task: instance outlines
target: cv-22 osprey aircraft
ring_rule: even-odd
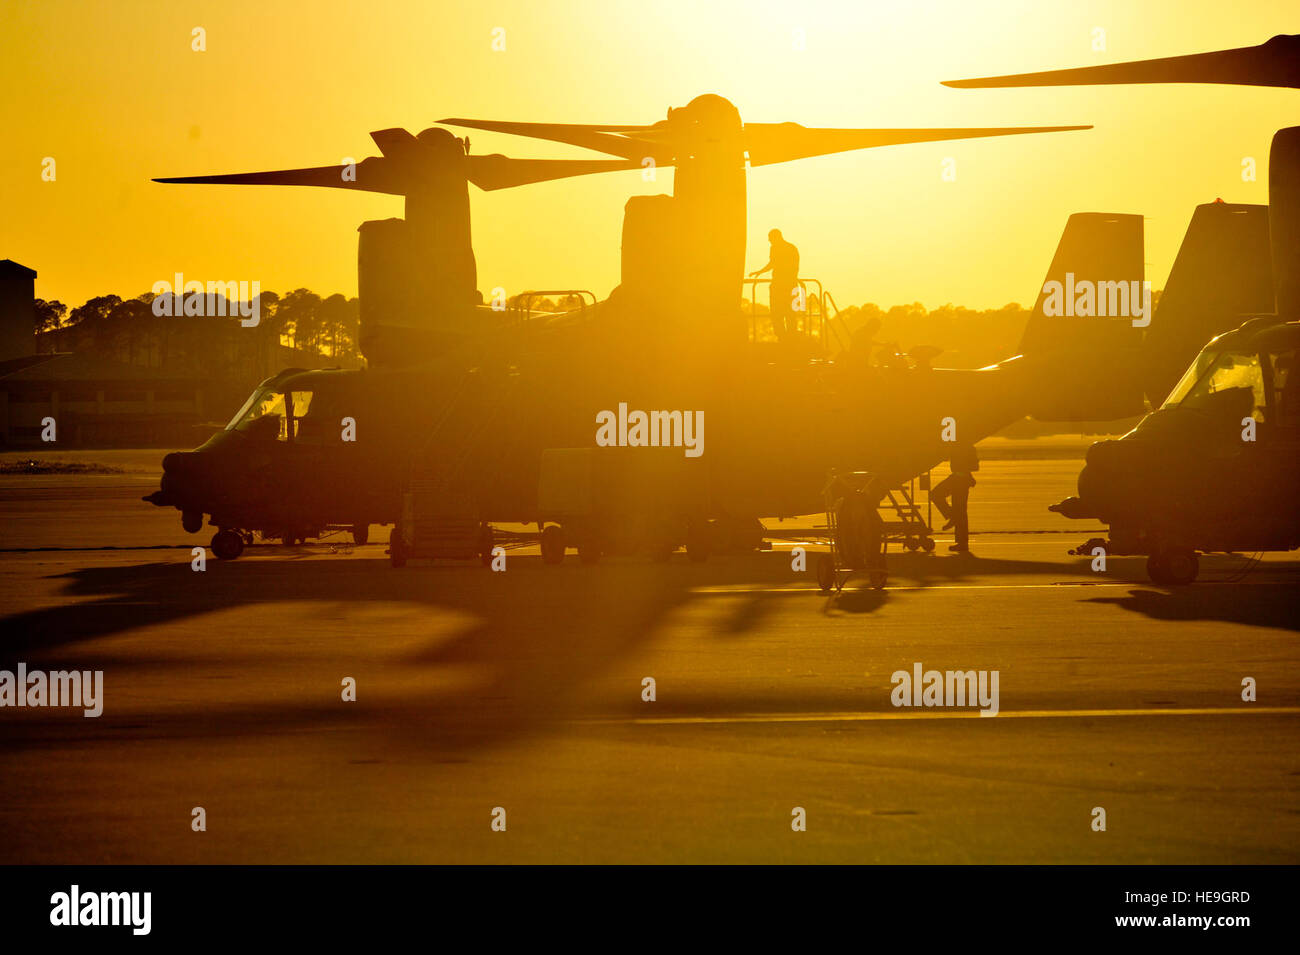
[[[1068,518],[1100,520],[1109,526],[1109,539],[1090,540],[1075,552],[1087,555],[1100,545],[1109,553],[1146,555],[1148,574],[1158,584],[1185,584],[1197,579],[1200,553],[1287,551],[1300,547],[1300,389],[1293,372],[1300,341],[1300,125],[1275,132],[1269,158],[1268,246],[1259,247],[1257,230],[1248,230],[1231,250],[1185,242],[1169,279],[1182,298],[1172,302],[1167,290],[1150,332],[1154,335],[1181,336],[1197,331],[1212,338],[1153,412],[1122,438],[1094,443],[1078,480],[1078,495],[1051,507]],[[951,82],[946,85],[964,88],[1167,83],[1211,83],[1300,89],[1300,35],[1279,35],[1258,46],[1141,61]],[[1179,312],[1183,321],[1160,327],[1166,304]]]
[[[815,294],[802,347],[757,340],[742,311],[748,167],[874,146],[1088,128],[815,129],[793,124],[744,123],[730,101],[706,94],[650,125],[580,125],[447,119],[442,123],[568,143],[616,157],[602,160],[525,160],[475,155],[446,129],[373,133],[383,155],[355,165],[161,180],[167,182],[328,186],[405,195],[406,218],[367,222],[360,229],[361,342],[367,370],[289,370],[261,384],[227,428],[194,451],[167,455],[161,489],[145,500],[180,510],[186,530],[217,526],[212,545],[217,557],[236,558],[255,532],[292,539],[317,535],[325,526],[352,526],[360,540],[369,524],[399,522],[389,550],[400,564],[412,539],[411,499],[450,529],[479,528],[458,556],[488,553],[492,522],[543,523],[543,557],[556,563],[572,545],[584,560],[637,549],[663,556],[682,544],[697,559],[716,546],[759,547],[764,519],[818,511],[829,469],[869,470],[898,483],[949,457],[940,422],[955,418],[959,439],[971,443],[1028,414],[1051,420],[1115,419],[1142,411],[1141,331],[1128,316],[1053,318],[1040,297],[1019,355],[981,371],[878,367],[853,352],[828,358],[833,302]],[[626,205],[622,239],[622,280],[608,298],[562,315],[533,315],[524,294],[503,311],[482,304],[471,243],[467,183],[493,189],[613,169],[641,169],[646,161],[674,169],[673,195],[633,196]],[[1070,217],[1048,277],[1127,286],[1142,281],[1142,217],[1089,212]],[[699,423],[698,454],[686,454],[685,422]],[[667,422],[664,434],[646,434],[645,422]],[[355,440],[342,440],[342,420],[350,420]]]

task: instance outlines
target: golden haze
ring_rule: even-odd
[[[149,178],[320,165],[376,154],[367,132],[395,125],[418,131],[444,116],[602,123],[651,123],[703,91],[730,97],[747,120],[833,126],[1096,125],[1094,131],[883,148],[755,169],[750,173],[749,264],[763,264],[767,229],[777,226],[801,248],[805,274],[823,279],[842,304],[920,302],[984,307],[1031,301],[1068,214],[1077,210],[1145,213],[1149,278],[1161,287],[1196,202],[1266,202],[1268,139],[1297,116],[1295,91],[1202,86],[961,91],[942,88],[939,80],[1162,56],[1253,44],[1295,28],[1291,2],[1270,0],[1232,9],[1208,0],[1061,4],[693,2],[312,3],[105,4],[55,0],[0,5],[0,72],[6,99],[0,167],[7,207],[0,221],[0,254],[38,269],[37,295],[76,305],[95,293],[137,294],[179,271],[200,280],[258,279],[264,289],[356,293],[356,226],[364,219],[402,214],[400,198],[312,189],[159,185]],[[480,289],[585,286],[604,296],[618,280],[621,207],[630,194],[671,191],[671,171],[649,184],[634,170],[488,194],[471,189]],[[597,156],[568,147],[471,132],[474,151],[538,157]],[[1258,160],[1258,180],[1242,182],[1242,158]],[[206,29],[207,52],[191,51],[191,29]],[[40,180],[46,156],[57,160],[57,181]],[[956,182],[940,179],[944,157],[956,159]],[[493,28],[505,28],[506,51],[492,51]],[[1106,52],[1091,50],[1095,27],[1106,30]],[[803,31],[805,51],[794,50],[795,30]]]

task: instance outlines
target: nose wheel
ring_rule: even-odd
[[[565,535],[561,525],[550,525],[543,529],[540,536],[540,545],[542,558],[545,563],[554,565],[562,563],[565,555],[566,546]]]
[[[1150,578],[1155,584],[1179,586],[1190,584],[1197,578],[1199,571],[1199,559],[1195,551],[1189,548],[1175,548],[1160,549],[1148,557],[1147,570]]]
[[[689,560],[698,563],[706,561],[710,556],[712,549],[712,542],[710,538],[710,527],[706,521],[692,521],[687,528],[686,549]]]
[[[242,554],[245,544],[243,537],[236,530],[224,529],[218,531],[213,537],[210,544],[213,554],[221,560],[234,560]]]

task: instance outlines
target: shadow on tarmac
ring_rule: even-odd
[[[265,633],[311,638],[310,620],[286,615],[296,633],[276,631],[278,611],[287,602],[365,606],[425,605],[430,619],[463,621],[455,632],[419,641],[399,665],[429,672],[431,691],[341,707],[331,699],[308,702],[301,697],[186,711],[169,710],[150,721],[149,733],[177,737],[219,737],[355,727],[358,715],[382,726],[386,740],[412,745],[436,759],[542,732],[553,723],[582,716],[582,688],[654,639],[670,616],[691,604],[724,594],[732,599],[716,628],[718,638],[734,638],[760,628],[781,600],[801,599],[791,588],[807,586],[810,613],[872,614],[893,599],[918,599],[919,591],[893,597],[852,578],[840,595],[823,596],[807,574],[792,573],[788,553],[774,552],[690,564],[681,555],[664,565],[629,558],[586,567],[571,555],[561,567],[544,566],[539,557],[512,555],[506,574],[463,563],[417,562],[396,571],[383,559],[341,555],[327,559],[210,561],[206,573],[193,573],[188,561],[89,568],[65,575],[64,604],[0,618],[0,666],[11,669],[22,659],[30,669],[69,667],[66,648],[77,647],[77,667],[130,673],[175,663],[140,654],[138,646],[118,648],[110,638],[143,628],[187,621],[234,608],[265,605]],[[1190,587],[1168,593],[1138,588],[1125,597],[1081,598],[1162,619],[1223,621],[1297,629],[1295,586],[1282,583],[1243,591],[1230,586]],[[1049,576],[1071,582],[1095,578],[1088,565],[907,554],[890,556],[891,584],[913,588],[1009,575]],[[239,661],[243,642],[259,640],[259,630],[216,625],[203,637]],[[451,689],[435,677],[456,667],[486,674],[486,681]],[[353,658],[365,652],[365,629],[357,628],[336,652]],[[42,733],[5,733],[16,747],[41,745]],[[81,734],[116,733],[110,719],[76,727]],[[324,628],[328,640],[341,630],[332,624]]]
[[[1300,631],[1300,596],[1294,583],[1269,587],[1257,587],[1245,592],[1230,586],[1188,586],[1165,591],[1153,589],[1133,589],[1124,597],[1093,597],[1087,602],[1114,606],[1161,621],[1214,621],[1294,631]]]

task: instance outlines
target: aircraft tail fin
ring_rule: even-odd
[[[1264,205],[1232,204],[1218,201],[1197,206],[1173,265],[1143,343],[1141,382],[1152,407],[1158,407],[1203,346],[1213,337],[1239,326],[1249,315],[1274,312],[1273,276],[1270,261],[1269,207]]]
[[[1058,421],[1112,420],[1141,413],[1143,407],[1138,368],[1142,329],[1150,320],[1150,297],[1145,294],[1143,216],[1133,214],[1079,213],[1070,215],[1022,338],[1021,353],[1041,374],[1033,390],[1031,415],[1041,420]]]
[[[1277,130],[1272,140],[1269,164],[1269,219],[1278,313],[1285,321],[1300,320],[1300,125]]]

